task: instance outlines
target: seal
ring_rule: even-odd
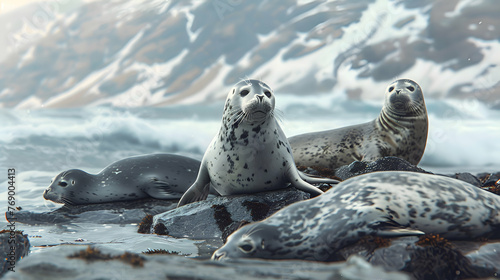
[[[178,206],[205,199],[210,185],[221,195],[246,194],[274,190],[292,186],[298,189],[317,195],[324,193],[309,183],[339,183],[335,180],[308,177],[296,168],[288,141],[274,116],[275,98],[273,91],[268,85],[258,80],[245,80],[236,84],[229,92],[225,104],[221,127],[204,154],[196,181],[186,192],[179,202]]]
[[[425,149],[428,132],[428,118],[422,90],[416,82],[406,79],[400,79],[389,85],[385,93],[385,102],[380,114],[375,120],[366,123],[330,130],[310,133],[294,136],[289,139],[295,161],[298,165],[309,166],[316,166],[324,168],[335,169],[343,165],[347,165],[355,161],[371,161],[388,156],[396,156],[416,165],[420,162]]]
[[[376,172],[358,176],[344,181],[322,195],[312,199],[295,203],[280,210],[265,220],[244,226],[228,237],[226,244],[215,252],[211,258],[218,260],[230,258],[301,259],[320,261],[335,261],[343,259],[337,254],[339,249],[354,243],[364,236],[368,235],[388,237],[433,233],[449,239],[465,239],[483,236],[490,237],[500,236],[500,197],[496,195],[459,180],[437,175],[399,171]]]
[[[131,157],[117,161],[109,165],[97,174],[90,174],[78,169],[67,170],[57,175],[52,181],[50,186],[44,191],[43,196],[46,200],[73,205],[133,200],[150,197],[161,199],[179,199],[182,195],[195,180],[201,162],[197,160],[182,156],[170,154],[150,154]]]

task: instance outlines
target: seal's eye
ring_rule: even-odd
[[[62,187],[66,187],[68,184],[66,182],[62,181],[57,184]]]
[[[243,90],[240,92],[240,96],[242,97],[246,97],[244,96],[248,95],[249,91],[247,90]]]
[[[406,88],[412,92],[416,89],[412,86],[409,86]]]
[[[394,88],[392,85],[389,89],[389,92],[391,92],[395,89]]]
[[[265,91],[264,93],[269,99],[271,96],[271,92],[269,91]]]
[[[253,251],[254,248],[253,245],[246,243],[239,246],[239,247],[243,252],[248,253],[252,251]]]

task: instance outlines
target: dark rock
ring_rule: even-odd
[[[30,247],[30,243],[27,235],[25,235],[20,231],[2,230],[0,233],[0,257],[2,261],[2,269],[0,272],[0,276],[9,270],[15,270],[21,258],[25,257],[29,252]]]
[[[456,173],[453,175],[444,175],[451,178],[453,178],[458,179],[473,185],[477,187],[481,187],[482,185],[482,184],[478,178],[470,173]]]
[[[498,173],[481,173],[477,175],[477,176],[482,184],[483,187],[487,187],[500,185],[500,172],[496,172]]]
[[[466,252],[476,247],[477,243],[471,242],[452,242],[435,235],[427,235],[419,237],[411,236],[412,237],[390,238],[384,242],[380,242],[377,238],[365,238],[354,244],[342,249],[340,253],[346,258],[352,255],[357,255],[368,261],[373,265],[380,266],[389,271],[404,271],[410,273],[414,279],[454,279],[491,277],[498,273],[499,267],[498,243],[490,244],[480,248],[484,250],[480,253],[476,250],[472,250],[475,253],[467,255]]]
[[[499,242],[495,243],[488,243],[483,245],[478,249],[471,252],[465,255],[471,260],[471,263],[477,267],[480,267],[486,269],[495,271],[497,274],[497,278],[500,274],[500,243]]]
[[[285,206],[295,202],[307,199],[311,196],[307,193],[293,188],[288,188],[283,190],[247,195],[238,195],[221,197],[217,197],[213,199],[193,203],[156,215],[154,219],[153,227],[159,224],[163,224],[168,231],[170,236],[177,237],[185,237],[193,239],[217,239],[221,240],[226,229],[232,228],[236,229],[239,224],[243,221],[251,222],[261,220],[269,216]]]
[[[71,256],[78,255],[83,251],[87,251],[88,247],[79,245],[64,245],[44,249],[27,257],[20,263],[15,272],[7,272],[8,279],[16,280],[61,279],[71,279],[75,280],[86,279],[206,279],[210,280],[223,279],[261,280],[266,279],[289,279],[293,280],[306,279],[322,280],[337,279],[351,280],[356,279],[366,279],[409,280],[408,275],[400,272],[387,272],[382,268],[373,266],[355,255],[346,262],[328,263],[318,263],[297,260],[289,261],[281,261],[250,259],[241,259],[228,262],[218,262],[207,260],[197,260],[175,255],[159,254],[154,255],[144,254],[140,257],[145,267],[135,266],[115,256],[136,255],[119,250],[99,246],[99,257],[103,254],[104,258],[90,261],[79,258],[67,258]]]
[[[372,162],[359,161],[355,161],[348,165],[341,166],[335,170],[335,176],[343,180],[359,175],[379,171],[409,171],[425,173],[431,173],[424,170],[400,158],[390,156],[392,157],[385,157]]]

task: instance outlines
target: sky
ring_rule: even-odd
[[[39,0],[0,0],[0,15],[3,13],[5,13],[13,10],[29,3],[41,1]]]

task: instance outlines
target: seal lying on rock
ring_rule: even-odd
[[[112,163],[97,174],[90,174],[78,169],[74,169],[62,172],[53,179],[50,186],[44,191],[43,196],[46,200],[73,205],[133,200],[150,197],[161,199],[178,199],[195,180],[200,164],[198,160],[182,156],[170,154],[151,154],[128,158]]]
[[[317,195],[323,192],[308,183],[339,183],[335,180],[312,178],[300,173],[296,168],[288,141],[274,116],[275,98],[272,89],[264,83],[258,80],[246,80],[238,83],[231,89],[227,97],[223,114],[222,125],[219,132],[214,138],[206,151],[202,160],[198,176],[194,184],[188,189],[179,202],[178,206],[205,199],[210,185],[222,195],[253,193],[285,188],[290,185],[298,189]]]
[[[339,184],[332,190],[316,198],[295,203],[279,211],[263,221],[247,225],[238,230],[228,237],[226,244],[213,254],[213,259],[240,258],[297,259],[323,261],[332,261],[343,259],[337,255],[338,250],[358,241],[360,237],[368,235],[391,237],[429,233],[437,234],[448,239],[463,239],[484,236],[495,237],[500,236],[500,197],[461,181],[446,177],[421,173],[392,171],[370,173],[349,179]]]
[[[388,156],[394,156],[404,159],[412,164],[417,165],[422,157],[425,149],[428,131],[428,118],[422,90],[416,82],[406,79],[400,79],[389,85],[385,95],[385,103],[378,118],[370,122],[326,131],[315,132],[294,136],[289,139],[296,165],[309,166],[315,166],[332,169],[349,164],[354,161],[371,161]]]

